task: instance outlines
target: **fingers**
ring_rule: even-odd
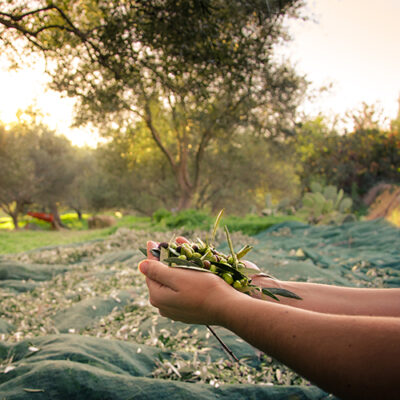
[[[151,252],[151,250],[158,247],[158,244],[156,242],[152,241],[148,241],[147,244],[147,256],[149,260],[157,260],[157,257],[153,256]]]
[[[180,236],[176,238],[176,243],[182,244],[185,243],[190,243],[189,240],[188,240],[184,237]]]
[[[150,260],[143,260],[139,265],[139,270],[148,278],[152,281],[154,281],[175,291],[177,290],[176,277],[176,273],[179,272],[172,269],[164,265],[158,261]]]
[[[246,268],[253,269],[256,271],[260,271],[260,268],[255,264],[249,261],[245,260],[241,261],[246,265]]]
[[[176,295],[175,291],[169,287],[161,284],[158,282],[151,279],[147,277],[146,279],[146,283],[148,287],[149,291],[149,299],[151,304],[155,307],[159,308],[171,303]]]

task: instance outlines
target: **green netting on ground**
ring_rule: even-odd
[[[15,331],[15,327],[6,321],[0,318],[0,333],[8,333],[13,331],[14,329]]]
[[[229,359],[213,336],[203,326],[182,324],[162,318],[147,302],[147,291],[143,277],[137,270],[137,264],[143,257],[136,248],[144,246],[148,236],[138,237],[124,231],[107,241],[40,250],[16,256],[2,256],[0,263],[0,399],[67,399],[75,398],[96,399],[185,399],[192,398],[307,399],[333,398],[314,386],[310,386],[293,372],[275,361],[266,357],[226,329],[216,328],[220,337],[247,366],[246,373],[252,374],[255,384],[245,384],[247,377],[226,378],[219,387],[197,382],[194,369],[210,368],[214,365],[224,366],[225,373],[230,367],[220,363]],[[278,278],[352,286],[400,287],[400,230],[383,221],[371,221],[345,224],[341,226],[310,226],[293,222],[277,225],[249,239],[255,245],[248,257],[263,269]],[[166,233],[167,241],[172,233]],[[228,251],[224,245],[220,249]]]
[[[113,310],[123,308],[126,304],[132,300],[133,292],[121,291],[121,292],[108,296],[88,298],[70,307],[55,314],[53,318],[54,324],[58,331],[64,333],[69,331],[74,332],[87,328],[94,324],[100,317],[110,314]]]
[[[283,386],[278,388],[259,385],[224,385],[219,388],[204,384],[193,384],[151,378],[151,372],[154,368],[154,359],[170,357],[168,352],[161,352],[155,348],[131,343],[72,335],[58,335],[32,339],[29,343],[25,341],[14,345],[0,345],[0,357],[13,359],[12,368],[6,373],[0,374],[0,392],[3,398],[12,400],[33,398],[67,400],[75,398],[104,400],[109,399],[185,399],[265,399],[324,399],[332,398],[316,387]]]
[[[248,257],[263,269],[280,279],[288,279],[306,281],[311,281],[348,286],[369,286],[400,287],[400,230],[383,220],[363,222],[347,223],[340,226],[311,226],[295,222],[289,222],[277,225],[255,236],[258,241],[253,250]]]
[[[0,260],[0,282],[3,280],[26,280],[30,279],[36,281],[45,281],[50,279],[54,277],[55,275],[66,272],[68,270],[68,266],[62,265],[54,265],[32,264],[23,264],[21,263],[3,260]]]

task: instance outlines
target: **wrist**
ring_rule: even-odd
[[[236,325],[238,319],[242,318],[243,311],[246,307],[247,302],[252,299],[247,295],[236,290],[231,290],[230,293],[222,297],[218,303],[218,307],[216,311],[216,325],[221,326],[230,330]]]

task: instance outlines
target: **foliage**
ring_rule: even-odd
[[[30,152],[29,157],[34,164],[36,180],[35,185],[35,192],[33,199],[35,202],[49,209],[54,216],[56,228],[60,227],[62,223],[59,217],[58,208],[59,204],[65,199],[72,190],[71,186],[75,178],[80,172],[78,163],[74,163],[74,157],[73,148],[71,142],[65,137],[57,135],[44,127],[40,131],[36,126],[30,136]]]
[[[304,216],[310,224],[318,223],[322,224],[335,223],[340,223],[347,221],[354,220],[354,215],[350,213],[353,203],[350,197],[344,196],[343,188],[338,191],[336,187],[331,185],[323,187],[318,183],[314,182],[311,185],[311,192],[305,193],[302,201],[303,205],[297,214]]]
[[[287,38],[283,22],[286,16],[296,16],[301,0],[290,0],[267,2],[259,0],[226,2],[218,0],[194,0],[182,2],[156,0],[131,2],[96,2],[92,0],[66,2],[59,0],[49,3],[41,0],[31,9],[29,2],[10,1],[2,14],[0,36],[8,47],[15,38],[25,38],[30,49],[38,49],[55,62],[55,68],[50,71],[53,88],[69,96],[78,98],[77,124],[93,123],[104,128],[105,134],[110,135],[110,124],[118,125],[119,136],[129,132],[128,138],[135,145],[142,132],[152,143],[147,149],[157,148],[173,178],[175,190],[179,196],[178,208],[189,208],[200,189],[206,153],[218,137],[229,138],[233,132],[249,127],[260,137],[281,137],[292,130],[296,108],[304,90],[305,82],[295,74],[291,66],[278,63],[273,56],[274,45]]]
[[[23,127],[19,126],[14,127],[9,131],[4,125],[0,125],[0,208],[11,217],[15,228],[18,229],[19,225],[18,217],[23,212],[27,205],[32,202],[32,198],[35,192],[36,186],[36,175],[33,161],[29,157],[29,138],[27,141],[27,133]]]
[[[381,182],[398,182],[400,178],[400,135],[398,131],[392,130],[386,131],[372,126],[377,123],[369,113],[368,120],[363,122],[359,117],[356,123],[363,128],[341,135],[322,126],[321,135],[312,143],[311,148],[301,153],[302,161],[300,175],[303,187],[309,188],[312,181],[318,181],[322,184],[331,184],[342,188],[347,194],[352,196],[356,206],[360,206],[359,199],[372,187]]]
[[[193,229],[200,228],[208,230],[211,225],[212,217],[207,213],[203,211],[191,209],[186,209],[188,210],[183,210],[169,217],[164,220],[166,226],[171,229],[180,227],[184,227],[187,229]]]
[[[301,218],[294,216],[289,216],[285,215],[279,216],[265,216],[261,217],[254,214],[250,214],[243,217],[231,215],[227,215],[224,219],[225,223],[231,232],[241,232],[247,235],[254,235],[276,224],[290,220],[298,220]],[[174,214],[166,212],[164,217],[159,218],[158,227],[195,229],[209,230],[213,223],[214,217],[211,215],[201,211],[190,209],[188,210],[183,210]],[[161,216],[165,211],[161,209],[157,215]]]
[[[259,233],[267,229],[276,224],[282,223],[288,221],[301,221],[303,217],[295,216],[284,215],[278,216],[265,216],[261,217],[253,214],[254,215],[247,215],[244,217],[230,216],[226,217],[226,224],[231,232],[235,232],[239,231],[247,235],[254,235]]]
[[[197,208],[210,208],[214,213],[223,208],[230,214],[244,215],[250,213],[259,211],[264,208],[265,195],[270,192],[275,198],[290,197],[297,197],[299,186],[294,163],[291,159],[291,149],[284,145],[262,141],[245,133],[231,134],[231,139],[217,140],[205,157],[206,162],[203,171],[203,176],[201,180],[199,193],[195,198],[195,204]]]
[[[81,169],[74,157],[74,150],[71,143],[64,137],[56,134],[35,118],[33,111],[28,109],[25,113],[20,113],[20,120],[7,128],[0,128],[0,167],[2,171],[0,178],[0,203],[4,211],[12,217],[15,227],[18,228],[18,216],[27,211],[28,204],[31,211],[38,207],[40,211],[47,209],[56,217],[55,223],[58,227],[61,223],[58,217],[58,205],[66,199],[72,190],[71,186],[76,176],[81,175]]]
[[[267,193],[265,197],[265,207],[262,211],[263,216],[264,215],[276,215],[283,214],[292,215],[294,212],[294,208],[292,204],[291,205],[291,200],[287,197],[282,198],[276,205],[272,201],[272,197],[271,193]]]
[[[167,210],[164,208],[160,208],[154,212],[152,216],[152,220],[157,223],[159,223],[163,220],[168,218],[172,216],[172,212]]]

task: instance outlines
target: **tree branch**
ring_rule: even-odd
[[[163,144],[162,142],[159,134],[153,123],[152,116],[148,100],[147,98],[144,106],[145,110],[145,120],[146,124],[150,130],[151,133],[153,138],[157,145],[166,157],[168,161],[174,172],[177,172],[177,167],[175,162],[171,154],[168,150]]]
[[[205,150],[211,138],[211,132],[210,130],[206,130],[203,134],[197,150],[195,158],[194,177],[194,181],[193,183],[194,187],[197,187],[199,179],[201,167],[201,163],[204,156]]]

